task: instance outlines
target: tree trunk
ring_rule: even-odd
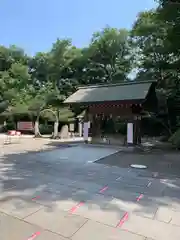
[[[39,121],[37,121],[36,120],[35,125],[34,131],[35,137],[40,137],[41,136],[39,130]]]
[[[55,122],[54,123],[54,128],[53,139],[57,139],[58,137],[58,130],[59,122],[57,121]]]

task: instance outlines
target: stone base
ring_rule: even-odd
[[[92,137],[92,141],[91,142],[95,144],[111,145],[117,145],[122,146],[126,144],[126,140],[125,136],[119,135],[109,135],[104,137],[98,136]]]
[[[127,143],[126,146],[130,147],[135,146],[133,143]]]

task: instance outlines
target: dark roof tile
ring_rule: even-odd
[[[102,85],[92,86],[82,87],[80,88],[73,94],[64,101],[64,103],[70,103],[68,104],[75,103],[90,103],[109,101],[114,101],[135,100],[141,100],[145,99],[150,88],[152,83],[152,80],[151,82],[147,81],[149,82],[135,82],[120,84],[116,84]]]

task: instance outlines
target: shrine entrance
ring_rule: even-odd
[[[80,88],[75,93],[65,100],[65,104],[73,105],[77,104],[81,106],[81,108],[87,110],[83,120],[85,122],[89,122],[89,135],[91,138],[93,143],[102,143],[120,145],[136,145],[141,143],[141,120],[146,111],[156,111],[157,105],[157,100],[155,92],[155,83],[149,82],[129,82],[131,83],[119,84],[111,84],[107,85],[91,86]]]
[[[90,123],[91,123],[90,127],[89,132],[92,138],[92,142],[97,143],[103,143],[110,144],[123,145],[130,144],[128,145],[137,144],[141,144],[141,116],[140,114],[142,110],[142,106],[139,104],[134,104],[130,102],[128,103],[124,103],[116,101],[117,102],[106,102],[102,104],[98,104],[90,105],[87,110]]]

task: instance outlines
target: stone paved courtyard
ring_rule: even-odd
[[[150,169],[144,170],[139,170],[131,169],[129,165],[131,161],[129,156],[128,163],[117,166],[112,166],[98,163],[100,158],[105,159],[109,156],[115,154],[118,162],[117,152],[120,149],[89,146],[82,144],[62,145],[52,144],[50,140],[21,139],[21,142],[8,145],[1,144],[0,177],[0,239],[5,240],[63,240],[67,239],[76,240],[90,240],[94,239],[103,240],[172,240],[180,240],[180,179],[171,173],[160,178],[159,169],[157,174]],[[134,158],[139,158],[138,155],[130,155],[134,164]],[[123,161],[127,161],[123,154]],[[155,161],[153,154],[151,158]],[[122,158],[118,160],[122,163]]]

